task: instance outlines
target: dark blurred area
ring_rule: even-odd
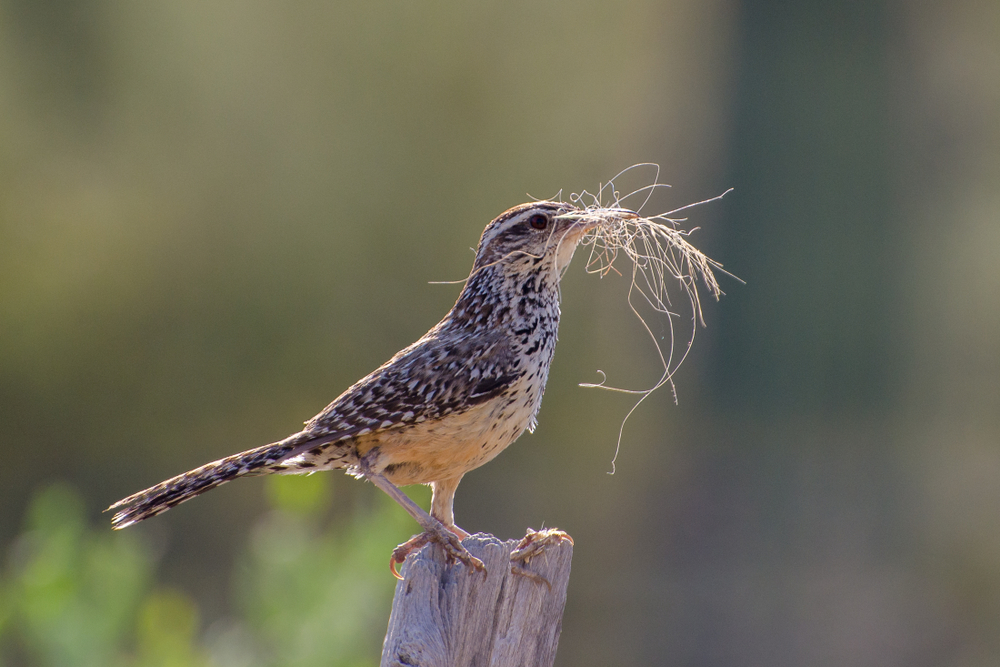
[[[630,397],[576,386],[607,373],[609,384],[643,388],[658,378],[656,348],[627,306],[628,280],[587,274],[580,255],[563,281],[563,328],[537,431],[465,479],[455,502],[458,524],[509,539],[539,525],[564,527],[577,543],[557,665],[995,665],[1000,657],[1000,5],[993,3],[650,2],[368,3],[129,3],[112,0],[0,1],[0,10],[0,551],[12,578],[38,529],[70,501],[30,502],[55,481],[77,491],[87,512],[80,520],[97,536],[111,531],[104,507],[130,493],[218,457],[281,438],[440,319],[456,298],[459,286],[431,284],[467,276],[480,231],[493,216],[529,198],[591,190],[634,162],[657,162],[671,209],[735,189],[721,201],[686,211],[692,242],[747,283],[722,278],[725,298],[704,304],[706,325],[676,378],[678,401],[664,388],[625,422],[614,476],[608,474]],[[346,567],[352,545],[311,541],[281,523],[281,487],[253,478],[222,488],[109,540],[138,540],[153,565],[147,577],[163,590],[148,614],[192,619],[192,643],[235,645],[234,609],[276,599],[273,590],[253,593],[246,572],[275,572],[286,539],[321,567]],[[322,476],[323,520],[356,541],[365,517],[380,516],[376,489],[335,473]],[[21,642],[4,648],[5,606],[0,600],[0,665],[49,664]],[[418,528],[400,520],[364,548],[376,560]],[[206,664],[259,664],[237,651],[209,651]],[[380,637],[389,615],[388,598],[365,622]],[[665,335],[666,320],[652,321],[653,335]]]

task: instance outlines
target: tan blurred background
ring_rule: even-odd
[[[577,539],[574,569],[557,665],[996,665],[1000,659],[1000,4],[987,2],[479,2],[125,2],[113,0],[1,1],[0,8],[0,552],[12,583],[32,544],[25,517],[33,496],[56,480],[79,493],[93,540],[137,539],[153,563],[149,578],[197,610],[190,633],[209,664],[259,664],[253,656],[211,649],[240,607],[240,565],[272,503],[267,480],[248,480],[222,488],[119,537],[99,511],[120,497],[211,459],[282,437],[440,319],[460,288],[427,283],[465,277],[481,228],[497,213],[528,198],[590,189],[634,162],[658,162],[671,189],[664,205],[679,206],[735,188],[723,201],[690,211],[695,243],[747,282],[724,281],[724,300],[708,304],[693,354],[677,375],[679,405],[665,389],[641,406],[625,427],[615,475],[607,475],[629,399],[576,386],[606,371],[612,384],[643,387],[655,379],[655,350],[625,305],[626,281],[587,275],[579,258],[564,281],[561,338],[537,431],[464,480],[455,505],[460,526],[511,538],[540,525],[564,527]],[[20,620],[0,604],[0,665],[53,664]],[[322,525],[342,524],[377,501],[375,489],[334,473]],[[404,522],[372,548],[376,561],[417,528]],[[388,573],[369,630],[378,640],[388,618]],[[351,664],[376,664],[378,645]]]

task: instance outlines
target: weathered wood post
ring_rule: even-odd
[[[511,573],[510,555],[519,540],[502,542],[491,535],[479,533],[464,540],[463,545],[486,566],[486,574],[461,565],[447,565],[442,550],[433,544],[408,557],[401,571],[404,579],[397,584],[381,661],[381,667],[464,667],[470,665],[497,667],[529,666],[551,667],[555,657],[570,574],[573,545],[567,539],[552,545],[530,559],[524,568],[530,575]]]

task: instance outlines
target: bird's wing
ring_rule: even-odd
[[[402,425],[438,419],[452,413],[462,412],[498,395],[525,373],[518,367],[516,355],[510,354],[504,337],[496,332],[456,339],[452,336],[436,336],[433,329],[428,335],[349,388],[314,418],[306,422],[305,430],[314,433],[353,431],[357,435]]]

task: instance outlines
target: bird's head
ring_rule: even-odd
[[[619,209],[603,209],[598,212],[581,209],[571,204],[551,201],[538,201],[519,205],[507,210],[488,224],[481,237],[473,271],[492,265],[505,265],[516,268],[523,267],[525,263],[550,266],[559,274],[563,272],[571,260],[578,244],[587,232],[612,217],[611,213],[636,217],[633,213]]]
[[[508,210],[489,223],[481,236],[473,271],[492,265],[521,266],[525,263],[536,264],[552,264],[554,269],[561,272],[571,260],[576,247],[583,235],[592,227],[566,215],[580,210],[570,204],[548,201],[541,201],[519,205]]]

